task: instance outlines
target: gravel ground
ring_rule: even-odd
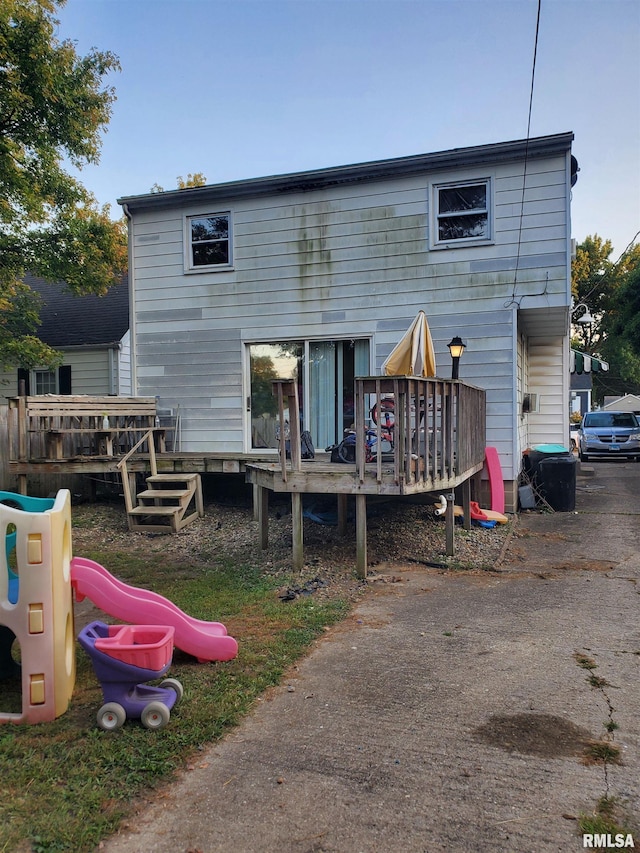
[[[302,587],[319,579],[323,595],[338,594],[356,598],[366,585],[355,576],[355,531],[340,538],[335,525],[321,524],[306,518],[304,522],[305,567],[300,574],[293,576],[291,570],[291,518],[289,501],[274,500],[270,508],[269,544],[266,550],[260,550],[258,525],[248,502],[235,503],[208,500],[205,505],[205,517],[192,523],[175,535],[135,533],[128,530],[124,505],[114,501],[78,505],[73,508],[73,552],[79,556],[96,549],[128,552],[137,555],[169,554],[191,566],[204,565],[220,559],[228,559],[252,564],[273,575],[283,575],[283,585]],[[371,502],[368,511],[368,538],[369,580],[376,580],[376,569],[384,569],[387,580],[389,568],[411,564],[485,571],[496,567],[514,531],[515,522],[489,529],[474,526],[470,532],[456,525],[454,558],[445,557],[445,519],[435,517],[433,506],[399,501]],[[329,512],[335,503],[319,499],[312,504],[316,513]]]

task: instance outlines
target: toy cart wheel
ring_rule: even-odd
[[[143,710],[141,716],[142,725],[146,728],[152,730],[162,729],[168,722],[170,718],[170,712],[166,705],[159,701],[152,701]]]
[[[160,687],[163,688],[173,689],[176,694],[176,703],[178,703],[182,698],[184,694],[184,689],[181,683],[177,679],[171,678],[167,678],[161,682]]]
[[[114,702],[110,702],[101,707],[97,714],[97,724],[102,730],[111,731],[121,728],[126,720],[126,710],[119,704]]]

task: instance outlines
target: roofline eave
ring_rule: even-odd
[[[402,176],[502,162],[553,155],[569,152],[574,136],[572,131],[543,137],[447,150],[431,154],[424,154],[307,171],[234,181],[204,186],[121,197],[117,202],[128,210],[149,208],[170,207],[176,205],[288,192],[303,192],[343,184]]]

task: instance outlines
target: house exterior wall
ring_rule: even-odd
[[[201,203],[193,193],[183,205],[173,195],[165,207],[134,208],[130,223],[134,394],[159,395],[161,407],[181,409],[183,450],[240,452],[247,451],[247,388],[245,343],[302,339],[368,338],[371,342],[371,372],[379,372],[381,364],[421,308],[426,312],[434,342],[439,376],[450,377],[451,363],[446,343],[457,334],[468,344],[460,364],[460,378],[487,390],[487,443],[498,448],[505,479],[517,478],[521,437],[518,429],[516,360],[518,317],[521,309],[563,310],[569,304],[569,151],[528,161],[523,203],[523,161],[433,171],[420,175],[384,178],[323,188],[207,201],[204,187]],[[490,178],[494,237],[491,244],[433,248],[433,184]],[[185,219],[187,215],[231,212],[233,232],[233,269],[185,273]],[[547,345],[558,356],[553,369],[563,370],[561,337]],[[556,387],[548,392],[550,413],[544,422],[554,428]]]
[[[528,446],[545,443],[558,444],[568,447],[569,434],[568,427],[569,374],[567,369],[569,341],[565,339],[539,337],[529,340],[529,390],[539,395],[539,412],[527,414],[528,428]]]
[[[121,350],[96,348],[69,350],[63,353],[63,365],[71,367],[71,388],[73,394],[94,395],[117,394],[127,396],[131,391],[130,347],[127,341]],[[9,397],[15,397],[18,392],[17,370],[0,373],[0,404],[6,404]]]
[[[115,393],[121,396],[132,396],[131,361],[131,336],[130,331],[127,331],[121,342],[121,346],[117,353],[117,363],[116,388]]]

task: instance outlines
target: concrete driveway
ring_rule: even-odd
[[[110,853],[196,853],[330,853],[485,853],[489,851],[553,853],[584,849],[575,818],[593,810],[601,796],[615,797],[631,816],[640,846],[640,545],[640,465],[618,461],[592,464],[592,476],[579,476],[576,513],[523,514],[496,571],[466,575],[412,567],[389,567],[347,622],[327,633],[288,681],[265,698],[239,728],[203,754],[168,790],[100,848]],[[598,763],[585,758],[585,751],[607,738],[619,749],[619,763]]]

